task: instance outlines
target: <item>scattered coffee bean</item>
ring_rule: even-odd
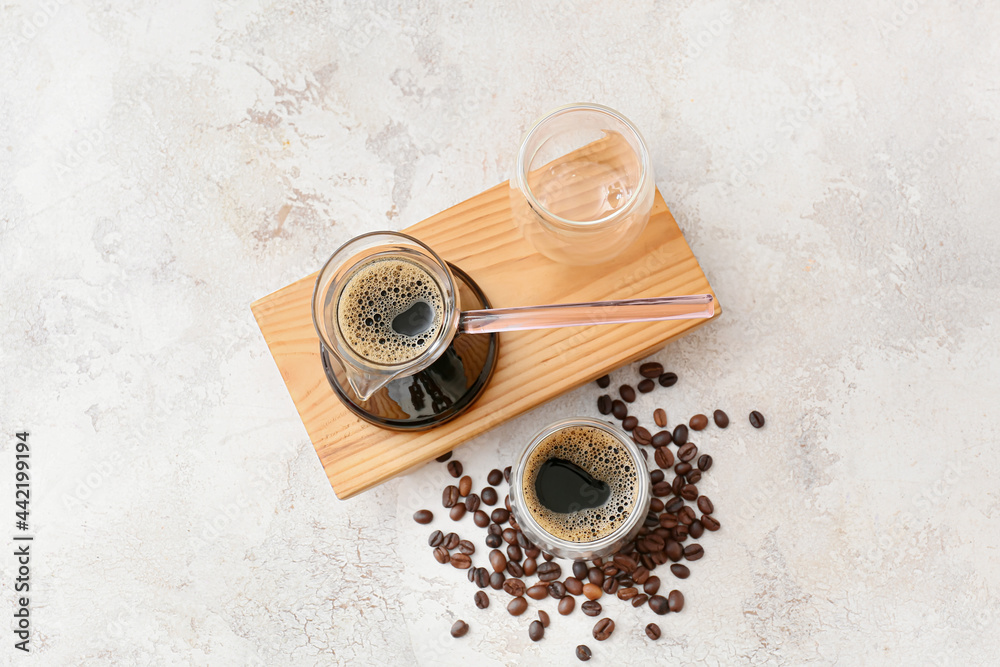
[[[538,614],[539,620],[544,628],[548,628],[550,624],[550,618],[547,612],[543,610],[538,610]]]
[[[656,623],[649,623],[645,628],[645,632],[648,638],[654,641],[659,639],[661,636],[661,631],[659,627]]]
[[[528,603],[524,598],[519,596],[512,599],[507,606],[507,610],[511,616],[518,616],[524,613],[528,607]]]
[[[459,498],[459,491],[457,487],[453,485],[448,485],[444,490],[442,494],[442,503],[443,507],[448,508],[454,507]]]
[[[602,605],[595,599],[591,598],[581,603],[581,609],[585,615],[592,617],[600,615],[602,611]]]
[[[578,645],[575,652],[577,658],[581,661],[588,661],[591,659],[592,655],[591,649],[585,645]]]
[[[435,558],[439,563],[443,564],[447,564],[450,560],[450,555],[447,549],[442,546],[437,546],[434,550],[433,554]]]
[[[765,424],[765,419],[763,415],[758,411],[754,410],[749,414],[749,420],[752,426],[757,429],[762,428]]]
[[[702,414],[697,414],[689,420],[689,425],[690,429],[696,431],[700,431],[707,427],[708,423],[708,419],[706,415]]]
[[[631,605],[635,608],[640,607],[647,603],[648,597],[647,595],[640,593],[631,599]]]
[[[601,641],[607,640],[613,634],[615,627],[614,621],[608,618],[603,618],[597,622],[593,630],[593,635],[596,640]]]
[[[665,615],[669,610],[667,598],[659,595],[654,595],[649,598],[648,605],[653,612],[659,615]]]
[[[660,447],[668,445],[672,442],[672,436],[670,431],[662,430],[653,435],[651,439],[651,444],[655,447]]]
[[[647,580],[643,586],[643,592],[651,596],[655,595],[658,591],[660,586],[660,581],[659,577],[655,576],[650,576]]]
[[[672,441],[679,447],[687,442],[688,434],[688,430],[687,426],[683,424],[679,424],[674,428],[672,435]]]
[[[489,607],[490,600],[488,595],[483,591],[477,591],[475,594],[474,599],[476,606],[480,609],[485,609]]]
[[[657,362],[647,362],[640,365],[639,372],[642,377],[649,379],[655,379],[663,374],[663,365]]]
[[[661,408],[654,409],[654,423],[660,428],[666,427],[667,423],[667,416],[665,411]]]
[[[648,393],[652,391],[655,387],[655,382],[650,379],[644,379],[637,384],[637,388],[640,393]]]
[[[525,575],[529,576],[533,576],[537,570],[537,561],[533,558],[529,557],[525,558],[522,564],[522,569]]]
[[[507,466],[503,471],[503,475],[504,479],[508,484],[510,483],[510,479],[512,467],[511,466]]]
[[[463,464],[459,461],[450,461],[447,466],[449,472],[453,478],[458,478],[462,476],[463,468]]]
[[[583,591],[583,584],[581,580],[575,577],[568,577],[564,583],[567,592],[573,595],[581,595]]]
[[[452,457],[453,453],[452,451],[449,451],[437,457],[435,461],[442,462],[446,462]]]
[[[614,594],[618,589],[620,585],[619,581],[615,578],[607,577],[604,582],[602,589],[604,593],[610,594]]]
[[[564,615],[569,615],[575,609],[575,598],[571,596],[564,596],[559,602],[557,608],[559,614]]]
[[[510,515],[509,511],[503,508],[497,508],[492,511],[491,515],[491,519],[495,524],[501,525],[509,520]]]
[[[494,506],[498,499],[497,491],[492,487],[485,487],[481,492],[480,497],[483,504],[490,506]]]
[[[529,587],[526,592],[527,596],[536,600],[541,600],[548,596],[548,588],[543,584],[536,584],[536,585]]]
[[[547,589],[550,597],[558,600],[566,597],[567,591],[565,584],[560,581],[554,581],[548,584]]]
[[[464,502],[459,502],[454,505],[450,510],[449,516],[453,521],[457,521],[461,519],[465,515],[467,510],[466,506]]]
[[[572,566],[573,576],[582,581],[587,578],[588,567],[584,561],[575,561]]]
[[[517,538],[517,532],[512,528],[507,528],[503,530],[502,535],[503,540],[509,545],[516,544]]]
[[[690,575],[690,569],[686,566],[682,564],[676,563],[670,566],[671,571],[677,578],[684,579],[688,578]]]
[[[700,511],[705,514],[709,514],[713,513],[714,509],[714,505],[710,499],[706,496],[700,496],[697,500],[697,505]]]
[[[470,555],[475,554],[475,546],[471,541],[467,540],[460,540],[458,545],[458,549],[463,553]]]
[[[508,561],[506,570],[510,576],[515,577],[519,577],[523,576],[523,569],[518,562],[514,561]]]
[[[681,461],[686,462],[690,461],[696,457],[698,451],[697,446],[693,443],[688,442],[680,446],[677,453],[677,456]]]
[[[544,627],[542,623],[536,620],[530,624],[528,633],[531,640],[536,642],[541,640],[544,635]]]
[[[519,545],[515,543],[507,546],[507,554],[508,560],[512,561],[516,561],[520,562],[522,557],[522,551]]]
[[[612,413],[615,418],[621,420],[625,419],[627,415],[627,408],[624,402],[620,400],[616,399],[612,403]]]
[[[460,552],[458,553],[451,554],[450,561],[453,567],[457,569],[468,569],[471,565],[471,559],[469,555]]]
[[[626,384],[619,387],[619,394],[622,399],[627,403],[633,403],[636,397],[635,390],[631,386]]]
[[[670,484],[664,481],[653,484],[652,491],[655,497],[664,497],[669,495],[672,491]]]
[[[648,579],[650,575],[649,569],[644,565],[636,568],[636,569],[632,574],[632,578],[635,583],[641,585],[645,583]],[[662,547],[661,545],[657,550]]]
[[[514,597],[522,597],[526,591],[526,586],[522,580],[517,578],[510,578],[512,579],[507,579],[502,583],[502,587],[505,592]]]
[[[668,596],[668,604],[670,612],[679,612],[683,609],[684,603],[684,596],[679,590],[672,590]]]
[[[650,472],[650,480],[651,484],[655,484],[660,482],[664,480],[664,471],[659,469],[655,469]],[[655,512],[650,506],[651,512]],[[655,461],[655,454],[654,459]]]
[[[659,376],[658,381],[661,386],[666,387],[670,387],[677,383],[678,377],[675,373],[671,372],[667,372]]]
[[[683,524],[678,526],[671,531],[671,535],[676,541],[681,542],[685,541],[688,537],[688,526]]]
[[[685,476],[693,469],[692,465],[688,462],[683,461],[679,461],[675,467],[675,473],[678,475]]]
[[[537,570],[538,578],[544,582],[550,582],[561,577],[561,566],[557,563],[548,561],[538,566]],[[547,556],[548,554],[543,554]]]
[[[491,566],[495,572],[503,572],[507,566],[507,559],[501,551],[494,549],[489,553],[489,561]]]
[[[474,522],[477,527],[484,528],[490,524],[489,514],[488,516],[484,510],[478,510],[474,513],[473,518]]]
[[[493,534],[488,534],[485,539],[485,543],[488,548],[494,549],[498,547],[502,544],[502,540],[499,535]]]
[[[460,537],[454,532],[451,532],[445,535],[444,540],[443,546],[450,551],[451,550],[456,549],[460,541]]]
[[[471,493],[472,485],[472,481],[470,476],[466,475],[461,478],[458,485],[460,496],[464,497],[469,495]]]
[[[601,597],[603,593],[602,587],[594,583],[586,583],[583,588],[583,594],[590,600],[595,600]]]
[[[633,430],[633,435],[636,439],[641,440],[643,444],[647,445],[651,443],[651,434],[645,427],[641,426],[636,426]]]
[[[617,597],[621,600],[629,600],[634,597],[638,594],[638,590],[634,587],[627,587],[623,588],[619,588],[617,592]]]
[[[717,427],[722,428],[727,428],[729,424],[729,417],[723,410],[718,409],[714,411],[713,416],[714,421]]]
[[[689,561],[693,561],[698,560],[704,556],[704,549],[700,545],[695,543],[684,547],[683,551],[685,559]]]
[[[704,533],[705,529],[703,524],[699,520],[695,520],[689,527],[689,534],[691,538],[697,539],[701,538]]]
[[[596,380],[597,385],[601,388],[607,388],[610,384],[610,376],[606,374]]]
[[[442,545],[444,541],[444,536],[441,530],[436,530],[431,533],[428,539],[428,545],[432,547],[436,547]]]
[[[538,558],[541,552],[539,548],[535,545],[531,545],[530,547],[524,550],[525,556],[529,558],[536,559]]]
[[[597,404],[598,410],[601,415],[606,415],[610,413],[612,408],[612,400],[610,396],[606,394],[600,396],[597,400]]]
[[[688,526],[696,520],[696,515],[693,509],[689,505],[681,508],[677,515],[679,522]]]
[[[718,520],[711,515],[703,515],[700,520],[703,525],[705,529],[713,532],[719,530],[720,524]]]
[[[597,567],[591,567],[588,571],[588,575],[587,577],[590,582],[599,586],[603,583],[604,576],[602,571]]]
[[[664,469],[668,469],[674,464],[674,454],[665,446],[656,447],[654,458],[654,460],[659,467]]]
[[[622,422],[622,428],[627,431],[631,431],[638,426],[638,420],[635,416],[626,416]]]
[[[697,486],[691,484],[687,484],[682,487],[680,495],[686,500],[694,502],[698,497],[698,491]]]
[[[433,514],[430,510],[422,509],[414,513],[413,517],[414,521],[420,524],[426,524],[430,523],[433,519]]]
[[[479,509],[481,501],[479,495],[475,493],[469,493],[465,501],[466,506],[469,513],[474,513]]]
[[[500,590],[505,582],[505,577],[503,573],[494,572],[489,575],[489,584],[492,589],[496,590]]]
[[[675,513],[679,511],[684,505],[683,499],[679,498],[672,498],[669,502],[665,503],[665,510],[669,513]]]
[[[712,457],[707,454],[703,454],[698,458],[697,463],[698,468],[703,472],[708,470],[712,467],[713,461]]]
[[[691,484],[697,484],[701,479],[703,473],[699,470],[692,470],[685,475],[687,481]]]
[[[455,638],[459,638],[463,636],[467,633],[469,629],[469,625],[465,621],[461,620],[457,620],[451,628],[451,636]]]

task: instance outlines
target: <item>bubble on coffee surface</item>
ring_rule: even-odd
[[[573,542],[590,542],[611,534],[625,522],[635,506],[638,495],[638,480],[635,462],[626,447],[615,437],[604,430],[588,426],[574,426],[562,429],[550,435],[537,446],[529,456],[523,476],[523,491],[526,507],[543,530],[558,538]],[[553,512],[541,502],[535,488],[535,482],[543,465],[551,459],[561,459],[576,465],[610,487],[610,495],[604,505],[567,513]]]
[[[344,339],[359,356],[378,364],[393,365],[407,362],[419,356],[432,344],[440,329],[444,305],[441,292],[434,278],[423,268],[409,260],[393,257],[374,260],[358,269],[349,280],[341,293],[338,305],[338,323]],[[393,329],[393,320],[404,314],[420,318],[421,322],[407,322],[404,333]],[[420,302],[430,307],[413,308]],[[414,335],[405,335],[412,330]]]

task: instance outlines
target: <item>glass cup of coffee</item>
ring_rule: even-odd
[[[612,554],[637,536],[649,510],[651,495],[649,474],[645,461],[637,447],[624,432],[604,421],[586,418],[573,418],[551,424],[538,433],[524,449],[512,470],[510,488],[511,508],[521,530],[528,539],[544,551],[559,557],[576,560],[587,560]]]
[[[540,253],[557,262],[583,265],[598,264],[611,260],[639,238],[649,219],[655,192],[652,162],[644,140],[635,126],[619,112],[599,104],[574,104],[555,109],[534,123],[525,135],[517,155],[510,180],[510,202],[512,215],[522,234]]]

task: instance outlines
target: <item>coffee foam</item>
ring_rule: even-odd
[[[435,280],[424,268],[409,260],[397,257],[376,259],[358,269],[341,292],[337,309],[338,325],[344,338],[357,355],[378,364],[393,366],[419,357],[432,343],[440,330],[444,306],[442,294]],[[391,325],[394,318],[409,309],[418,301],[423,301],[431,307],[434,319],[429,328],[417,336],[407,336],[394,331]]]
[[[590,542],[612,533],[624,523],[634,508],[638,494],[638,473],[635,462],[624,445],[615,437],[604,430],[589,426],[573,426],[556,431],[540,443],[529,456],[522,479],[525,506],[542,529],[555,537],[572,542]],[[551,511],[540,502],[535,491],[535,482],[542,464],[554,457],[574,463],[610,487],[610,496],[603,506],[565,514]]]

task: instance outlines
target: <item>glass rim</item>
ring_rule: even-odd
[[[534,122],[525,134],[518,151],[515,169],[516,186],[525,196],[530,207],[540,213],[543,220],[563,225],[572,228],[592,228],[614,221],[628,213],[640,198],[646,178],[652,167],[647,145],[637,127],[626,117],[618,111],[607,106],[595,103],[572,103],[552,109]],[[539,202],[527,181],[526,154],[528,143],[542,128],[545,124],[557,116],[578,111],[591,111],[611,117],[622,123],[634,137],[639,147],[640,174],[638,180],[638,187],[634,188],[627,202],[619,209],[597,220],[585,221],[572,220],[558,215]]]
[[[646,463],[637,445],[622,431],[609,422],[587,417],[572,417],[552,423],[537,432],[521,452],[512,470],[510,488],[512,507],[523,508],[523,516],[517,516],[519,525],[527,524],[531,532],[536,532],[544,535],[546,540],[564,551],[598,550],[619,540],[635,528],[635,517],[640,514],[644,518],[649,508],[644,513],[641,508],[643,496],[648,492],[650,482]],[[612,435],[623,444],[635,463],[637,472],[636,506],[618,528],[604,536],[587,542],[575,542],[556,537],[541,527],[525,506],[522,479],[529,456],[545,438],[562,429],[575,426],[586,426],[600,429]]]

